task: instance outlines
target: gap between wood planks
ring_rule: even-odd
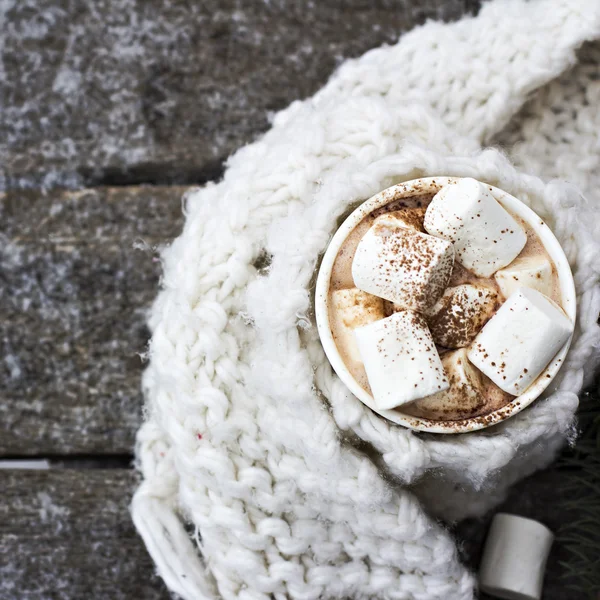
[[[133,454],[98,455],[92,454],[74,454],[72,455],[19,456],[5,456],[0,459],[0,470],[41,470],[72,469],[76,470],[97,469],[133,469],[134,465],[134,458]]]
[[[136,165],[129,167],[125,170],[120,170],[113,168],[106,168],[98,174],[88,173],[81,173],[84,183],[84,188],[111,187],[126,187],[151,185],[156,186],[200,186],[212,181],[217,181],[221,179],[225,170],[226,157],[204,164],[201,168],[195,167],[179,167],[173,170],[163,169],[156,165]]]

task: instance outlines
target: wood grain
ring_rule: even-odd
[[[181,229],[181,188],[139,187],[131,188],[100,188],[75,192],[59,191],[48,193],[11,191],[0,198],[0,350],[0,455],[110,454],[131,453],[135,434],[141,419],[140,376],[144,365],[139,355],[145,351],[149,333],[145,326],[146,313],[157,292],[160,267],[154,248],[176,236]]]
[[[171,0],[96,0],[87,3],[68,0],[22,0],[8,5],[0,26],[2,35],[0,90],[3,105],[0,114],[0,187],[92,186],[105,183],[159,183],[204,181],[218,173],[220,164],[229,154],[267,128],[269,114],[315,92],[344,58],[353,57],[381,44],[394,42],[401,33],[430,18],[450,20],[478,7],[480,0],[337,0],[321,2],[238,0]]]
[[[147,600],[166,600],[170,597],[160,579],[155,574],[152,562],[134,528],[129,514],[128,507],[136,477],[132,471],[118,470],[0,471],[0,486],[3,491],[0,503],[0,596],[3,600],[82,599],[86,598],[120,600],[142,599]]]

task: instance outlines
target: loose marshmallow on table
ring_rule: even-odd
[[[468,353],[469,360],[503,390],[513,395],[520,395],[537,378],[568,339],[574,328],[570,320],[554,302],[536,290],[525,288],[518,288],[506,301],[484,327],[475,339]]]
[[[542,596],[543,581],[547,559],[553,542],[554,536],[550,530],[539,522],[515,515],[500,513],[494,516],[484,548],[479,571],[479,586],[482,591],[494,597],[512,600],[540,600]]]
[[[519,287],[527,287],[538,291],[548,296],[552,294],[552,266],[549,260],[543,255],[518,258],[511,263],[506,267],[496,272],[495,277],[501,292],[507,298]]]
[[[450,388],[445,390],[415,401],[414,406],[430,418],[436,419],[447,418],[449,414],[456,418],[462,416],[468,418],[484,401],[483,394],[484,386],[481,374],[469,361],[467,357],[467,350],[463,348],[458,350],[445,353],[442,357],[442,364],[449,381]]]
[[[442,297],[434,306],[429,313],[427,321],[435,343],[448,348],[458,348],[466,346],[473,340],[485,322],[492,316],[498,299],[498,295],[495,290],[488,286],[482,285],[463,284],[458,286],[447,288]]]
[[[423,224],[426,208],[422,207],[415,207],[413,208],[403,208],[396,211],[385,213],[376,218],[373,224],[384,223],[393,224],[420,232],[424,233]]]
[[[368,324],[385,317],[383,300],[356,288],[333,291],[331,300],[332,330],[339,348],[345,351],[347,360],[357,363],[362,363],[354,334],[354,329]]]
[[[355,335],[375,402],[379,409],[391,409],[425,396],[448,389],[449,385],[438,353],[423,317],[414,311],[400,311],[389,317],[356,329]]]
[[[424,311],[433,305],[442,294],[450,277],[454,261],[454,252],[452,244],[444,240],[406,228],[387,219],[373,225],[362,238],[356,250],[352,265],[352,274],[356,287],[395,303],[399,308],[420,311]]]
[[[456,183],[444,186],[434,197],[428,207],[424,221],[424,227],[427,232],[453,242],[455,246],[456,260],[475,274],[482,277],[489,277],[496,271],[512,262],[525,246],[527,239],[526,234],[515,220],[493,197],[486,186],[475,179],[465,178]]]

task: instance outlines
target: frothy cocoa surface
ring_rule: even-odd
[[[348,236],[340,248],[332,269],[330,288],[329,306],[333,307],[330,295],[337,290],[356,287],[352,277],[352,263],[356,249],[360,241],[378,216],[407,208],[420,210],[413,211],[414,224],[421,232],[424,213],[434,194],[428,193],[394,200],[366,216]],[[427,410],[417,407],[417,403],[404,405],[397,410],[405,414],[440,421],[451,421],[483,416],[501,408],[510,402],[514,397],[498,388],[490,379],[481,373],[484,391],[480,404],[463,409],[454,407],[446,409],[442,405],[433,410]],[[562,306],[559,280],[556,267],[545,248],[542,241],[528,223],[518,216],[511,213],[527,234],[527,243],[517,258],[543,256],[549,261],[552,267],[552,292],[550,296],[556,303]],[[493,276],[489,278],[479,277],[455,261],[448,287],[453,287],[463,284],[484,285],[494,290],[498,296],[497,309],[505,300]],[[335,326],[336,319],[330,313],[330,322],[334,339],[341,357],[353,377],[364,390],[372,394],[363,364],[350,359]],[[394,311],[393,303],[385,302],[386,315],[391,315]],[[436,346],[441,357],[450,350],[441,346]]]
[[[564,309],[562,305],[562,299],[559,280],[556,266],[549,255],[544,246],[542,241],[532,228],[521,218],[513,214],[513,216],[525,231],[527,235],[527,242],[524,248],[518,256],[520,258],[542,256],[549,261],[552,268],[552,284],[550,298]]]

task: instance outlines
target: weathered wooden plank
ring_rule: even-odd
[[[157,292],[160,264],[151,248],[176,236],[181,226],[181,188],[104,188],[74,192],[57,191],[44,196],[38,192],[10,192],[0,198],[0,445],[0,455],[97,454],[131,453],[134,435],[141,418],[140,376],[143,366],[139,354],[145,351],[148,335],[145,325],[145,314]],[[134,243],[147,250],[134,249]]]
[[[125,470],[108,470],[12,471],[0,470],[0,486],[3,491],[0,500],[0,598],[7,600],[79,600],[83,598],[132,599],[157,600],[170,598],[160,578],[154,574],[152,562],[134,528],[128,510],[135,479],[134,472]]]
[[[400,33],[429,18],[454,19],[479,6],[479,0],[343,0],[324,2],[220,0],[193,2],[186,0],[98,0],[78,3],[70,0],[23,0],[4,2],[0,8],[0,93],[3,105],[0,114],[0,188],[39,185],[95,186],[99,183],[198,181],[213,175],[225,157],[268,127],[268,114],[318,90],[343,58],[359,55],[371,47],[395,41]]]

